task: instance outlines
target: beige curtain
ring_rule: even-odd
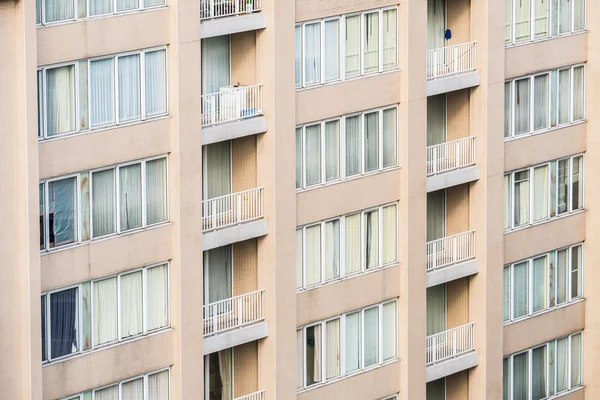
[[[340,375],[340,319],[335,319],[326,323],[326,378],[329,379]]]
[[[514,222],[515,226],[518,226],[526,224],[530,222],[530,183],[529,170],[526,170],[515,173],[514,178]]]
[[[148,376],[148,400],[169,400],[169,372],[170,371],[167,370],[154,374]]]
[[[322,379],[322,374],[321,370],[322,364],[322,329],[321,325],[314,326],[314,342],[313,365],[313,382],[320,382]]]
[[[316,225],[305,228],[306,264],[306,285],[312,285],[321,282],[321,224]]]
[[[535,38],[540,38],[549,36],[550,16],[550,9],[549,4],[550,0],[535,0],[535,11],[534,30]]]
[[[392,301],[383,305],[383,314],[382,318],[383,332],[383,340],[382,344],[383,348],[383,361],[393,358],[397,356],[397,330],[396,307],[396,302]]]
[[[94,396],[95,400],[119,400],[119,389],[118,385],[117,385],[99,390],[94,391]]]
[[[365,255],[364,264],[366,269],[374,268],[379,266],[379,210],[374,210],[364,213],[364,231]]]
[[[166,264],[150,268],[147,271],[147,326],[149,331],[167,326],[168,324],[168,268]]]
[[[364,43],[363,47],[364,51],[364,72],[367,73],[379,71],[379,12],[364,14]]]
[[[570,122],[571,118],[571,68],[565,69],[559,71],[559,123],[561,124]]]
[[[361,238],[360,213],[344,217],[345,229],[345,273],[349,274],[361,271]]]
[[[584,77],[584,66],[580,66],[573,69],[573,121],[581,120],[585,118],[585,95],[584,86],[585,82]]]
[[[138,271],[130,274],[122,275],[120,279],[121,307],[121,338],[125,338],[142,333],[143,329],[143,306],[142,295],[143,291],[142,284],[142,272]]]
[[[397,11],[398,10],[394,9],[383,11],[383,70],[395,68],[397,64]]]
[[[94,298],[93,302],[94,316],[94,346],[114,341],[116,340],[118,335],[117,330],[117,314],[117,277],[94,282],[93,283],[94,290],[93,294]]]
[[[383,265],[397,261],[397,206],[394,204],[383,208],[382,222],[383,248]]]
[[[340,255],[340,220],[334,220],[325,223],[325,244],[324,248],[325,256],[325,280],[331,280],[339,277],[340,273],[339,263]]]
[[[345,20],[346,31],[345,38],[345,76],[348,77],[355,76],[360,74],[360,44],[361,40],[360,35],[360,16],[356,15],[357,16],[346,17]]]
[[[531,5],[530,0],[515,0],[516,13],[515,20],[516,25],[515,40],[517,42],[527,41],[531,40]]]
[[[143,378],[139,378],[122,384],[122,391],[121,396],[122,394],[121,400],[144,400],[144,382]]]
[[[534,179],[533,208],[534,217],[533,215],[533,222],[548,218],[548,196],[549,192],[548,183],[548,165],[534,168]]]
[[[505,44],[508,44],[512,42],[512,8],[513,2],[516,0],[504,0],[505,2]]]
[[[218,352],[219,365],[219,373],[222,385],[222,392],[221,400],[232,400],[233,396],[232,377],[232,349],[226,349]]]
[[[46,106],[47,136],[70,132],[75,130],[76,123],[75,84],[75,69],[73,65],[65,66],[46,70]]]

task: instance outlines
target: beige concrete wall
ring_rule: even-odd
[[[396,104],[400,101],[400,86],[401,72],[387,72],[368,77],[320,86],[308,89],[297,91],[295,95],[296,101],[296,124],[311,122],[384,106]]]
[[[580,33],[582,34],[569,35],[559,38],[507,48],[505,61],[506,69],[506,79],[568,65],[585,62],[588,58],[588,33]],[[591,21],[589,11],[588,12],[588,21]]]
[[[237,139],[231,141],[231,154],[232,158],[231,162],[232,172],[232,192],[239,192],[257,187],[257,161],[256,136],[248,136]]]
[[[452,31],[452,38],[447,41],[449,45],[453,45],[468,42],[470,41],[470,0],[447,0],[446,5],[446,18],[447,28]]]
[[[256,341],[234,347],[233,352],[234,366],[233,364],[234,384],[234,397],[239,397],[253,393],[259,390],[258,383],[258,345]]]
[[[446,189],[446,235],[448,236],[464,232],[469,230],[469,216],[470,212],[469,199],[469,183],[452,187]]]
[[[135,50],[168,44],[170,40],[170,8],[157,9],[117,16],[85,20],[78,22],[41,27],[37,29],[37,45],[38,57],[37,62],[39,66]]]
[[[582,301],[581,301],[517,322],[504,326],[503,330],[504,342],[504,355],[508,355],[533,346],[576,332],[583,330],[585,327],[586,302]],[[584,347],[584,354],[588,351],[587,347]],[[586,340],[584,346],[588,345]]]
[[[447,141],[451,141],[471,136],[470,99],[470,90],[468,89],[447,93],[446,97],[447,107]],[[475,137],[477,134],[475,131],[474,133]]]
[[[233,288],[234,296],[245,294],[258,290],[258,282],[257,247],[257,240],[255,239],[245,241],[232,244],[233,260]]]
[[[91,131],[74,136],[40,142],[39,147],[39,167],[40,179],[44,179],[130,161],[147,157],[169,153],[171,149],[170,132],[171,118],[162,118],[157,120],[133,124],[95,132]]]
[[[250,85],[260,83],[256,81],[256,31],[249,31],[231,35],[230,54],[231,58],[230,62],[231,68],[231,84]]]
[[[583,152],[586,150],[586,141],[587,123],[573,125],[543,133],[528,136],[518,139],[508,141],[504,143],[505,153],[505,171],[510,171],[526,167],[540,163]],[[588,163],[587,157],[585,162]]]
[[[301,326],[330,317],[396,298],[400,296],[400,266],[396,265],[359,276],[298,293],[297,298],[296,322],[297,326]]]
[[[173,338],[174,332],[170,330],[136,340],[89,353],[60,362],[49,364],[43,367],[43,399],[51,400],[58,399],[87,390],[96,388],[172,365],[174,360]]]
[[[304,1],[297,1],[295,15],[296,21],[302,21],[350,13],[382,7],[397,5],[400,1],[396,0],[347,0],[343,1],[335,0],[306,0]]]
[[[469,323],[469,277],[462,279],[451,281],[446,284],[446,294],[447,310],[446,321],[447,329],[450,329]]]
[[[583,241],[586,237],[586,212],[582,212],[568,216],[506,234],[504,238],[504,263],[507,264],[535,255]]]
[[[469,371],[462,371],[446,377],[446,400],[469,400]]]

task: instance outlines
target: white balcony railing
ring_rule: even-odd
[[[201,12],[201,20],[215,18],[237,15],[248,13],[256,12],[261,10],[262,4],[261,0],[200,0]]]
[[[263,115],[263,85],[259,84],[249,86],[229,86],[221,88],[220,92],[203,95],[201,96],[202,112],[202,126],[210,125]]]
[[[264,290],[257,291],[234,297],[203,306],[204,336],[212,335],[232,329],[258,322],[264,319]]]
[[[477,42],[470,42],[436,49],[428,51],[427,58],[427,78],[430,79],[467,72],[476,69],[476,46]]]
[[[426,337],[426,365],[431,365],[449,359],[456,357],[460,355],[474,350],[475,323],[473,322],[442,332]]]
[[[264,400],[265,398],[265,392],[263,391],[258,391],[254,393],[253,393],[243,396],[233,399],[234,400]]]
[[[263,188],[261,187],[218,197],[202,201],[202,207],[203,211],[202,218],[202,226],[204,231],[212,230],[253,220],[258,219],[263,217]]]
[[[465,261],[469,259],[475,258],[475,236],[476,231],[472,230],[428,242],[426,245],[426,270],[428,271]]]
[[[476,155],[475,136],[464,138],[427,147],[426,153],[427,159],[427,176],[432,175],[457,169],[476,164]]]

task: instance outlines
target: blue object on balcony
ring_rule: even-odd
[[[447,29],[445,32],[445,36],[444,34],[446,40],[447,40],[451,39],[452,35],[451,30]]]

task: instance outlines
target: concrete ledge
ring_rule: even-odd
[[[267,131],[267,120],[265,116],[258,116],[258,117],[242,119],[233,122],[203,127],[202,130],[202,143],[203,145],[230,140],[246,136],[264,133]]]
[[[226,17],[222,17],[209,20],[205,20],[201,22],[200,34],[201,39],[218,36],[225,35],[254,30],[262,29],[266,28],[266,17],[264,13],[260,12],[249,14],[237,15]]]
[[[207,337],[204,338],[204,353],[205,355],[250,342],[264,338],[268,336],[268,324],[267,321],[255,324]]]
[[[474,351],[452,359],[451,359],[432,365],[426,367],[426,382],[430,382],[456,373],[474,367],[478,365],[478,352]]]
[[[479,166],[473,166],[451,171],[432,176],[427,177],[426,185],[426,189],[428,193],[454,186],[478,180],[479,178]]]
[[[234,243],[243,241],[254,238],[263,236],[268,233],[268,224],[266,220],[262,219],[260,220],[254,221],[241,224],[203,233],[203,249],[204,251]]]
[[[478,259],[468,260],[468,261],[437,269],[427,273],[427,287],[435,286],[447,282],[455,280],[478,273],[479,267]]]
[[[479,71],[473,71],[471,72],[434,79],[427,81],[427,96],[433,96],[435,95],[473,87],[478,86],[480,82],[480,75]]]

